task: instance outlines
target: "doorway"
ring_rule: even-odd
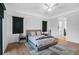
[[[67,19],[63,17],[59,18],[58,22],[59,32],[59,36],[62,37],[66,36],[67,28]]]

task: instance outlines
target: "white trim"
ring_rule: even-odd
[[[54,16],[50,17],[50,20],[52,18],[56,18],[57,17],[69,15],[69,14],[74,13],[79,11],[78,7],[77,9],[72,10],[62,13],[59,14]]]
[[[33,16],[37,16],[41,17],[46,18],[45,16],[34,13],[30,12],[20,11],[16,11],[16,12],[24,14],[32,15]]]
[[[78,41],[66,40],[68,41],[79,44],[79,42]]]
[[[8,10],[7,9],[7,13],[11,14],[18,13],[25,16],[27,14],[28,15],[40,17],[44,18],[49,19],[55,18],[68,15],[72,13],[78,12],[79,10],[79,8],[71,10],[64,12],[63,12],[54,16],[49,17],[43,16],[43,15],[31,12],[19,11],[14,11],[10,10],[12,11]]]
[[[25,17],[25,16],[27,17],[26,15],[29,15],[30,16],[31,15],[31,16],[42,17],[42,18],[48,18],[42,15],[36,14],[36,13],[32,13],[32,12],[25,12],[25,11],[14,11],[12,10],[10,11],[10,10],[7,10],[6,13],[11,15],[15,15],[16,16],[16,15],[18,16],[17,14],[19,14],[19,16]],[[16,13],[18,13],[16,14]]]

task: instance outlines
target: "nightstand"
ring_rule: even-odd
[[[26,37],[25,36],[21,36],[20,38],[19,36],[19,42],[26,42]]]

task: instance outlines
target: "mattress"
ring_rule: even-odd
[[[48,44],[53,42],[55,39],[56,38],[47,38],[38,40],[36,40],[42,36],[29,36],[28,39],[35,45],[39,47],[44,46]]]

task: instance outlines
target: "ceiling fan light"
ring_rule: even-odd
[[[47,11],[51,11],[58,7],[59,4],[57,3],[45,3],[44,5],[43,3],[43,8],[49,10]]]

